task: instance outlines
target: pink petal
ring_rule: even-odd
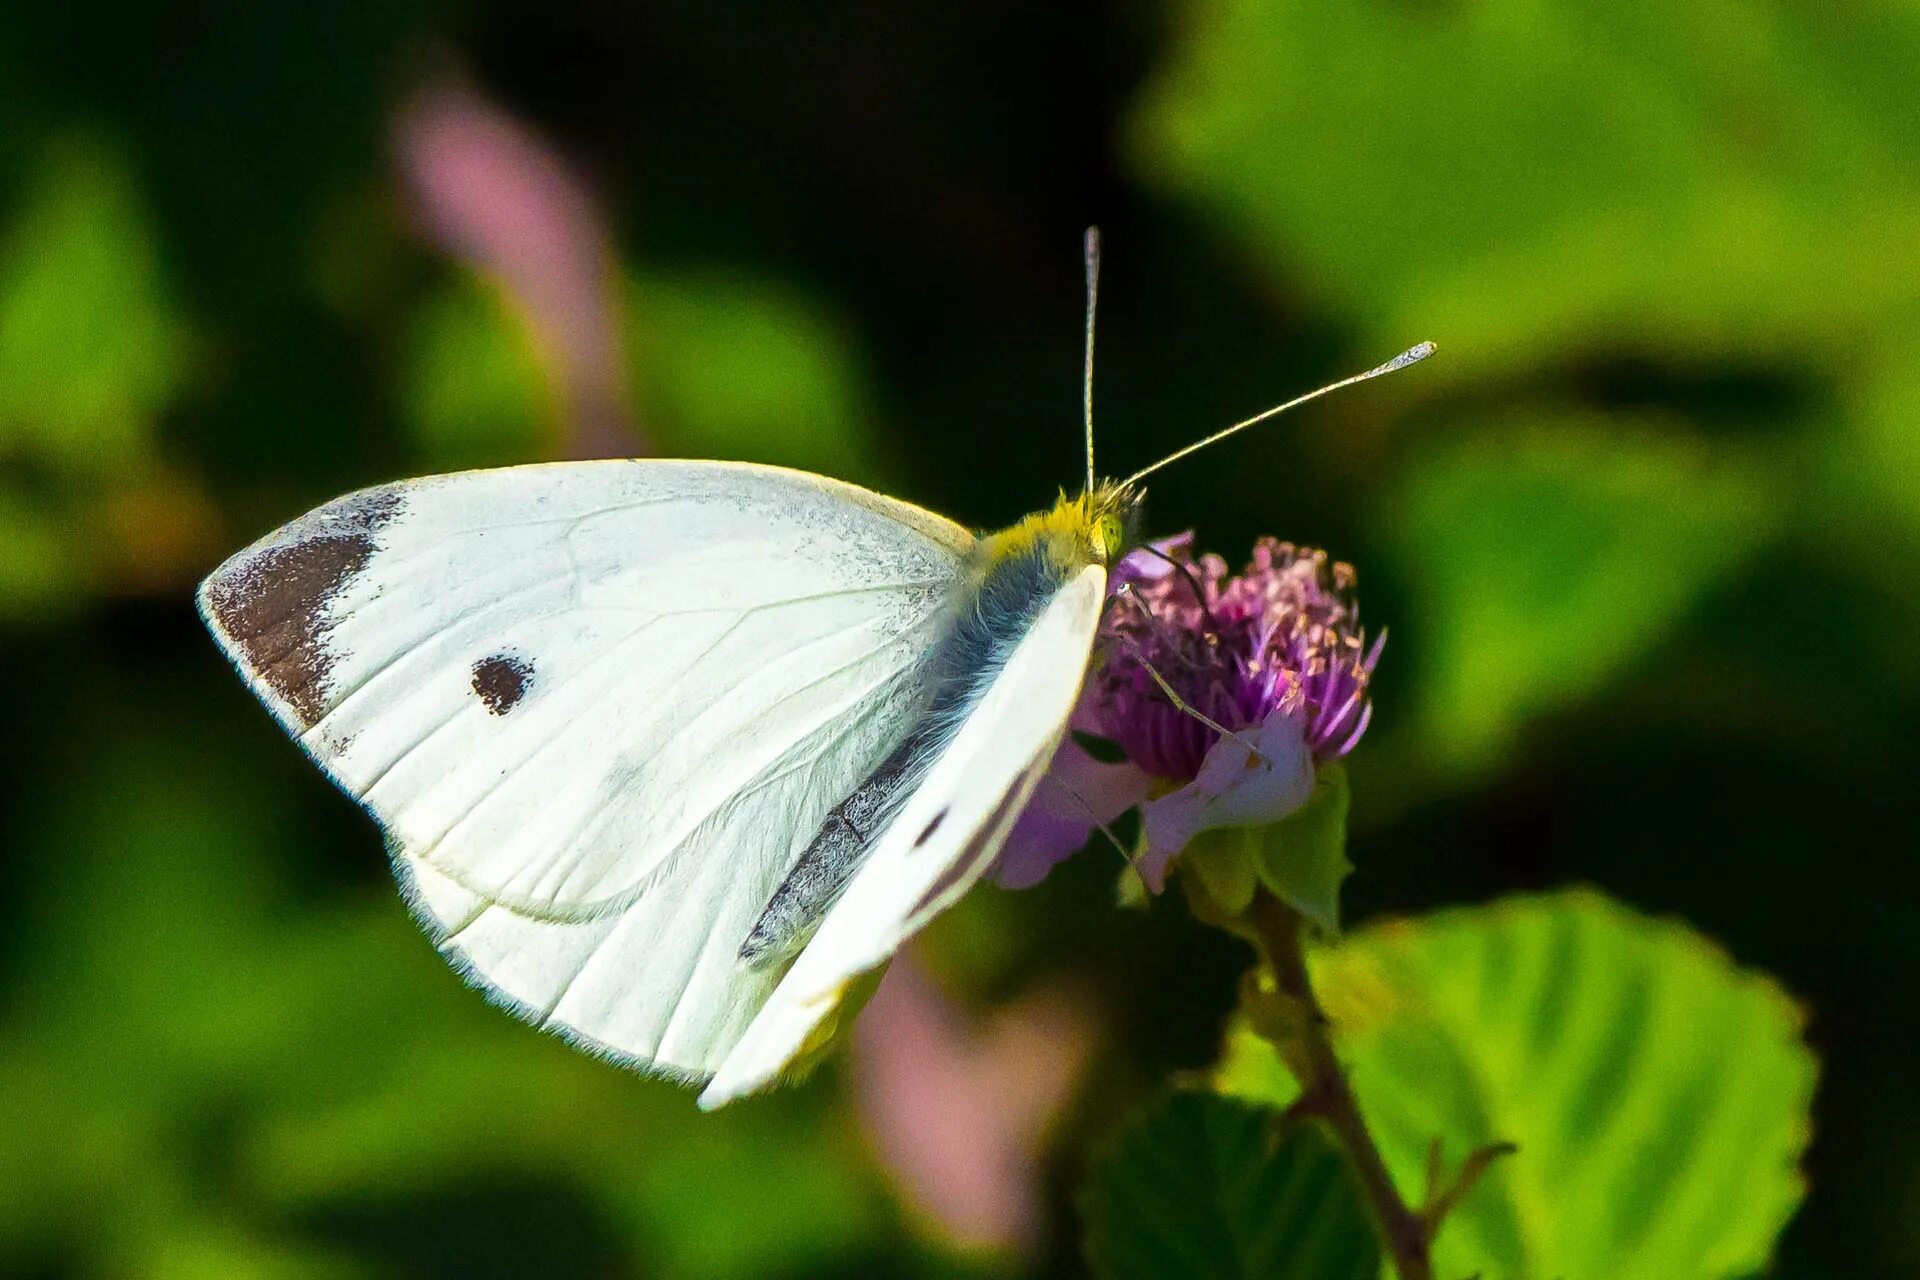
[[[1008,889],[1024,889],[1042,881],[1052,868],[1085,845],[1096,824],[1109,823],[1146,797],[1151,779],[1129,763],[1104,764],[1096,760],[1069,735],[1061,743],[1026,810],[1020,815],[990,875],[995,882]]]
[[[1147,849],[1141,865],[1142,876],[1157,893],[1163,888],[1165,873],[1173,858],[1201,831],[1226,827],[1266,825],[1279,821],[1299,809],[1311,795],[1314,783],[1313,760],[1305,741],[1305,717],[1277,710],[1263,721],[1255,734],[1256,756],[1243,743],[1244,734],[1220,739],[1210,748],[1193,783],[1141,806]]]
[[[1110,589],[1126,583],[1139,582],[1157,582],[1175,571],[1170,559],[1190,558],[1195,534],[1190,530],[1180,534],[1150,542],[1144,547],[1130,551],[1115,565],[1111,578]]]

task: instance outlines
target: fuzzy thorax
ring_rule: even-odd
[[[1011,527],[982,537],[974,550],[972,569],[977,581],[983,581],[1012,562],[1039,559],[1063,581],[1092,563],[1112,567],[1133,543],[1141,496],[1139,491],[1123,484],[1101,482],[1088,492],[1070,497],[1063,492],[1052,508],[1029,515]]]

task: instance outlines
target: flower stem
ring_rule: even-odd
[[[1298,1078],[1302,1092],[1289,1114],[1318,1117],[1330,1127],[1348,1156],[1400,1280],[1432,1280],[1429,1224],[1403,1200],[1363,1119],[1345,1073],[1334,1052],[1327,1019],[1313,991],[1305,963],[1302,916],[1278,898],[1264,891],[1257,893],[1246,915],[1273,975],[1278,992],[1299,1010],[1286,1045],[1277,1045],[1283,1059]]]

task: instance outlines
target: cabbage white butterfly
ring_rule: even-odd
[[[1292,405],[1423,358],[1431,344],[1209,437],[1119,483],[1094,478],[1089,390],[1098,240],[1088,234],[1087,486],[1006,530],[980,537],[929,511],[839,481],[779,468],[716,461],[630,460],[554,463],[407,480],[349,494],[300,517],[225,561],[198,589],[201,616],[255,694],[334,782],[363,804],[386,831],[396,874],[413,912],[461,974],[515,1014],[626,1065],[706,1084],[699,1102],[709,1108],[766,1085],[824,1041],[849,990],[987,871],[1062,737],[1089,661],[1112,563],[1127,549],[1144,475]]]

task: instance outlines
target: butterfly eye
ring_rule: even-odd
[[[1100,518],[1097,525],[1097,535],[1106,559],[1110,562],[1118,558],[1124,550],[1125,532],[1122,523],[1117,517],[1105,516]]]

